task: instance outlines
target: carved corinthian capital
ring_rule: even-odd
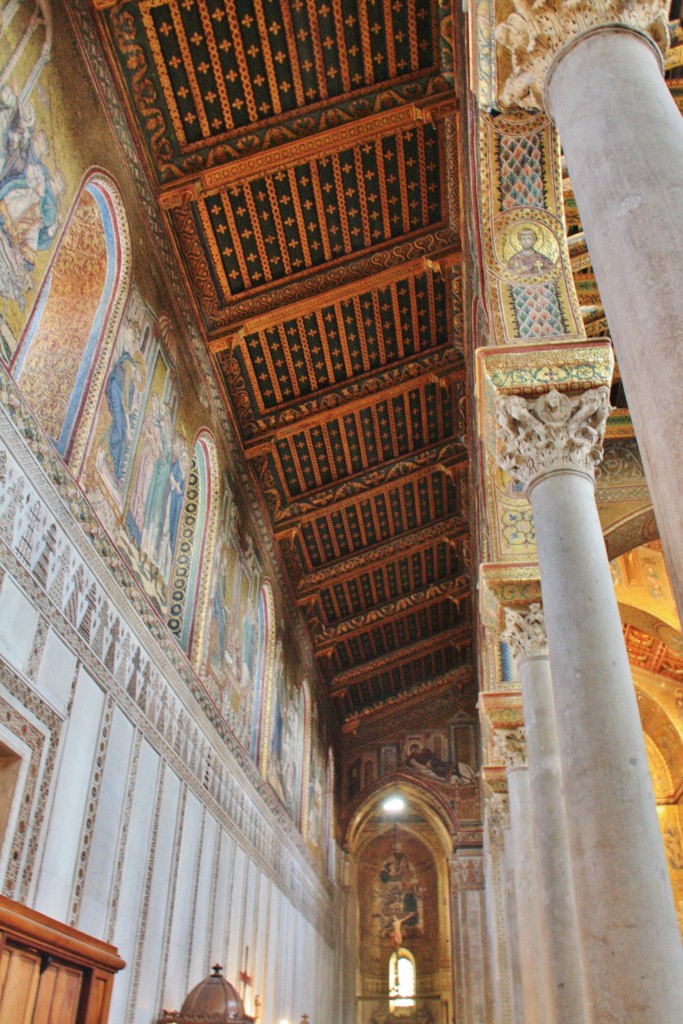
[[[509,799],[507,793],[496,792],[486,795],[485,805],[487,824],[490,828],[497,830],[509,827]]]
[[[506,609],[506,628],[502,637],[507,641],[512,649],[515,659],[519,662],[529,658],[538,657],[546,657],[548,652],[543,609],[539,603],[531,603],[528,608],[523,611],[511,609]]]
[[[499,396],[496,401],[496,417],[499,429],[499,442],[498,463],[515,481],[527,488],[534,478],[545,472],[565,468],[576,468],[592,475],[595,465],[602,459],[602,444],[606,422],[610,409],[608,388],[604,386],[586,391],[576,396],[569,396],[553,389],[534,399],[526,399],[517,395]]]
[[[509,769],[526,766],[526,736],[524,726],[511,729],[497,729],[493,735],[493,750],[497,758]]]
[[[513,0],[514,11],[504,21],[497,24],[495,32],[497,42],[511,53],[512,70],[499,97],[502,106],[517,106],[531,110],[543,108],[542,95],[546,75],[555,56],[562,46],[581,33],[602,26],[617,24],[640,30],[650,35],[665,54],[668,44],[668,0],[534,0]]]

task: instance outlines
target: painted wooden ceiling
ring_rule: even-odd
[[[471,678],[471,592],[466,563],[469,550],[460,224],[450,2],[432,0],[93,0],[103,41],[119,83],[131,124],[187,282],[221,387],[297,599],[305,612],[320,669],[344,722],[424,690]]]

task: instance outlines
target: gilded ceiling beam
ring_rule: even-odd
[[[459,647],[473,642],[471,623],[467,622],[455,629],[439,633],[365,662],[357,664],[333,676],[330,681],[329,692],[331,696],[336,696],[346,691],[351,686],[384,671],[391,670],[438,650],[452,646]]]
[[[407,280],[430,270],[443,276],[449,268],[461,264],[463,256],[462,251],[454,246],[449,246],[395,265],[332,288],[323,288],[315,294],[256,315],[250,316],[231,326],[230,332],[211,337],[208,343],[209,350],[213,353],[228,351],[232,353],[236,345],[240,344],[247,335],[270,329],[284,322],[308,315],[326,306],[336,305],[365,293],[379,290],[399,281]]]
[[[441,541],[455,546],[469,535],[469,528],[460,515],[450,515],[408,532],[399,537],[392,538],[374,547],[329,563],[303,576],[298,583],[298,601],[304,603],[319,591],[363,574],[368,571],[380,568],[416,551]]]
[[[399,482],[404,481],[421,468],[434,470],[442,468],[450,473],[454,465],[464,462],[467,458],[467,451],[453,439],[447,439],[361,471],[334,483],[305,493],[301,497],[285,503],[275,515],[275,526],[284,529],[288,529],[312,515],[313,517],[337,508],[348,499],[360,501]],[[457,451],[458,457],[457,462],[452,461]]]
[[[452,344],[447,344],[411,355],[386,365],[383,369],[371,370],[281,405],[275,406],[256,417],[240,421],[244,432],[250,438],[258,434],[271,436],[280,426],[297,423],[318,411],[344,407],[349,402],[368,394],[372,394],[403,380],[414,379],[427,372],[439,379],[455,365],[459,368],[462,364],[462,359],[454,350]]]
[[[448,91],[411,103],[404,104],[325,130],[314,135],[298,139],[209,168],[195,175],[188,175],[161,189],[158,199],[162,209],[174,209],[216,191],[275,170],[286,170],[302,162],[338,153],[346,147],[372,141],[385,135],[407,129],[420,122],[433,122],[454,113],[456,109],[455,93]]]
[[[464,369],[459,359],[453,351],[451,360],[439,368],[438,374],[431,368],[414,376],[406,376],[394,383],[350,399],[331,408],[319,408],[295,421],[284,424],[268,435],[244,443],[244,450],[247,460],[267,455],[276,442],[339,419],[351,413],[360,411],[391,399],[417,387],[431,383],[437,383],[444,387],[448,387],[448,381],[457,376],[464,378]]]
[[[464,452],[459,452],[457,460],[452,458],[448,462],[432,463],[411,469],[395,481],[384,481],[359,493],[340,499],[333,503],[329,501],[303,512],[295,517],[288,518],[286,522],[273,527],[276,540],[289,539],[306,523],[313,521],[331,513],[338,512],[385,492],[393,486],[398,485],[413,484],[424,478],[432,476],[436,472],[444,473],[453,480],[457,472],[457,468],[466,462],[468,455]]]
[[[433,583],[395,599],[339,621],[331,626],[323,627],[316,631],[313,625],[314,644],[316,648],[328,648],[332,644],[349,639],[363,633],[379,624],[383,626],[413,611],[425,609],[447,598],[457,601],[470,594],[470,583],[468,577],[462,575]]]
[[[342,728],[342,733],[355,735],[361,724],[365,725],[371,719],[383,718],[397,714],[396,705],[400,702],[400,715],[417,705],[425,705],[427,697],[431,702],[443,689],[453,693],[463,689],[472,680],[472,667],[466,664],[416,686],[407,691],[393,695],[345,716]]]

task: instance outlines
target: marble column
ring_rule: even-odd
[[[533,842],[528,769],[524,762],[525,752],[524,728],[496,731],[494,738],[494,750],[506,765],[510,821],[510,840],[509,851],[513,875],[517,930],[517,943],[524,1018],[525,1024],[546,1024],[547,1020],[545,975],[546,971],[546,958],[543,943],[536,878],[536,860]]]
[[[517,661],[522,692],[529,776],[531,821],[535,856],[542,941],[546,950],[546,1002],[549,1024],[585,1024],[589,1021],[583,977],[569,848],[548,650],[541,604],[533,602],[525,609],[507,609],[505,637]]]
[[[486,952],[486,929],[484,895],[484,859],[482,849],[468,847],[456,850],[450,859],[451,901],[451,936],[453,955],[453,977],[455,1017],[459,1024],[481,1024],[490,1016],[489,993],[489,967]]]
[[[679,253],[683,231],[683,121],[663,78],[660,47],[665,48],[668,0],[626,4],[617,0],[577,0],[560,12],[551,0],[542,0],[531,5],[514,0],[518,11],[497,27],[497,38],[512,51],[513,71],[502,93],[525,106],[544,106],[557,125],[625,389],[679,612],[683,619],[683,503],[679,492],[683,473],[683,434],[680,430],[680,379],[683,368],[683,292],[680,281]]]
[[[504,854],[504,829],[507,818],[507,810],[503,811],[500,803],[502,794],[487,793],[485,797],[484,822],[484,862],[485,884],[486,926],[489,954],[489,965],[492,996],[494,1024],[517,1024],[514,1014],[514,997],[510,964],[509,932],[506,905],[506,872]],[[507,795],[504,801],[507,808]]]
[[[508,963],[512,1018],[515,1024],[526,1024],[521,977],[518,918],[515,885],[513,844],[509,822],[503,830],[503,868],[504,890],[504,906],[508,944]]]
[[[499,396],[495,407],[499,430],[499,464],[526,489],[532,507],[551,667],[579,931],[589,1007],[596,1021],[635,1024],[680,1024],[683,1001],[683,954],[659,827],[642,732],[610,571],[595,502],[593,468],[602,455],[602,439],[609,407],[608,388],[602,387],[569,396],[552,390],[530,400],[521,396]]]

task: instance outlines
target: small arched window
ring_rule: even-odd
[[[391,954],[389,961],[389,992],[390,1012],[397,1008],[405,1008],[409,1009],[415,1007],[416,981],[416,975],[415,960],[411,952],[404,947],[400,947]]]

